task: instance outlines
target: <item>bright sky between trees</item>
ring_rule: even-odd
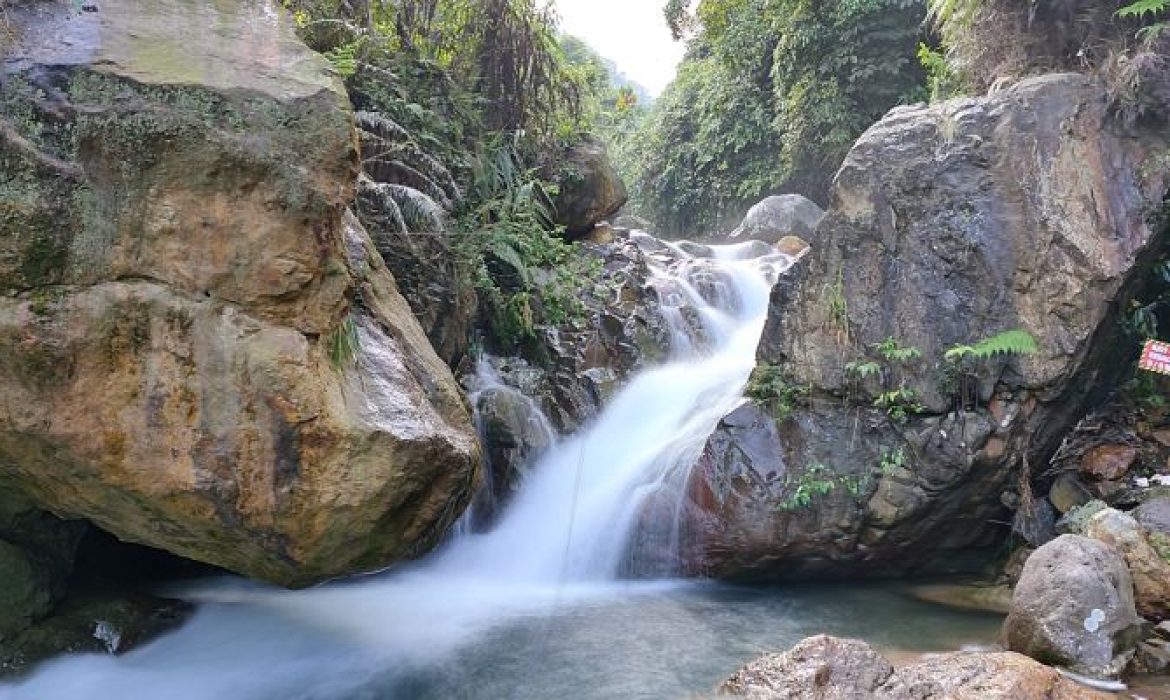
[[[621,71],[657,96],[672,79],[685,50],[684,43],[673,41],[663,15],[664,0],[556,0],[555,4],[562,18],[561,29],[584,40],[601,55],[615,62]]]

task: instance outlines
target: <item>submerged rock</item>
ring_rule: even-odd
[[[998,585],[926,584],[910,587],[910,594],[916,599],[961,610],[987,612],[998,614],[1010,613],[1013,591],[1010,586]]]
[[[1132,578],[1121,555],[1102,542],[1077,535],[1063,535],[1033,552],[1028,559],[1014,592],[1011,611],[1004,624],[1004,638],[1007,647],[1045,663],[1067,667],[1078,672],[1100,677],[1116,677],[1128,665],[1141,634],[1140,620],[1135,609]]]
[[[1117,309],[1141,286],[1165,248],[1163,206],[1170,184],[1160,163],[1170,154],[1170,104],[1163,104],[1139,126],[1115,118],[1107,90],[1087,76],[1069,74],[1030,78],[991,96],[896,108],[861,137],[838,172],[830,208],[799,268],[776,286],[757,358],[779,378],[769,412],[778,436],[758,473],[774,475],[768,480],[733,481],[752,449],[742,444],[748,434],[730,425],[719,426],[698,466],[690,493],[695,570],[733,577],[780,578],[976,571],[990,560],[1012,528],[1012,511],[1024,506],[1043,527],[1020,524],[1039,543],[1045,539],[1050,514],[1035,506],[1042,491],[1019,493],[1019,467],[1044,465],[1068,430],[1111,388],[1125,365],[1119,357],[1124,330]],[[1040,350],[1032,355],[997,354],[962,366],[944,358],[951,346],[976,344],[1015,327],[1034,337]]]
[[[438,540],[469,498],[479,462],[475,435],[458,386],[430,346],[360,224],[346,210],[354,195],[358,158],[348,100],[327,62],[298,42],[292,20],[267,4],[199,4],[162,0],[145,12],[133,2],[104,2],[97,12],[72,13],[68,4],[38,3],[8,13],[19,41],[5,61],[1,112],[26,115],[0,143],[0,461],[6,465],[0,487],[21,489],[40,506],[62,516],[88,519],[117,536],[279,584],[300,585],[383,566],[420,553]],[[190,41],[192,26],[215,27],[216,41]]]

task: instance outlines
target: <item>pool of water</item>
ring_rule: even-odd
[[[46,700],[101,699],[236,700],[507,700],[699,698],[710,694],[725,676],[761,653],[785,650],[807,635],[824,633],[865,639],[883,651],[918,652],[951,650],[994,642],[1002,622],[998,616],[956,611],[916,601],[894,585],[828,585],[758,588],[706,583],[612,583],[596,589],[562,590],[505,611],[481,590],[486,615],[476,620],[460,607],[451,590],[430,590],[416,581],[402,588],[402,577],[389,577],[385,587],[370,581],[320,592],[279,593],[258,589],[253,599],[228,585],[217,595],[226,602],[207,602],[187,626],[124,657],[89,655],[54,659],[18,685],[0,688],[0,698]],[[196,598],[215,600],[214,585]],[[436,600],[452,601],[444,607],[430,604]]]

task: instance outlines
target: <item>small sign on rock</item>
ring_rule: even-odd
[[[1148,371],[1170,375],[1170,343],[1147,339],[1139,363],[1139,368]]]

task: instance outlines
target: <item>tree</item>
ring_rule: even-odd
[[[924,96],[924,75],[915,58],[926,0],[701,0],[691,15],[687,2],[670,3],[665,10],[673,27],[693,32],[678,77],[652,110],[623,173],[632,184],[635,207],[669,233],[696,233],[731,225],[746,209],[767,194],[783,191],[802,193],[824,204],[833,173],[858,135],[894,105]]]

